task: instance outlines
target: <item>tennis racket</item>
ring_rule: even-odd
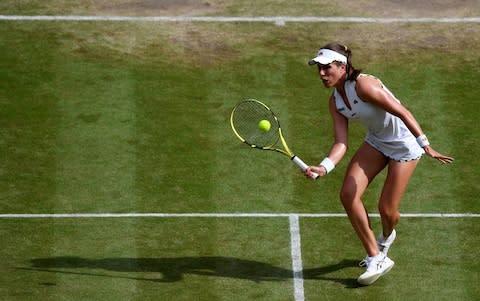
[[[236,136],[243,142],[253,148],[278,152],[289,157],[303,172],[309,167],[300,158],[292,153],[288,146],[282,133],[282,130],[278,119],[271,109],[261,102],[254,99],[248,99],[242,101],[236,105],[232,111],[230,118],[231,127]],[[270,125],[269,129],[262,129],[259,125],[260,121],[265,122],[265,119]],[[318,174],[314,173],[311,176],[312,180],[318,178]]]

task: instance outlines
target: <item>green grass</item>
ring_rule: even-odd
[[[470,250],[480,243],[477,238],[467,239],[462,238],[478,232],[479,222],[471,219],[460,220],[414,219],[404,218],[397,230],[401,233],[409,233],[396,242],[389,255],[397,264],[383,280],[370,287],[358,287],[356,280],[360,269],[356,265],[361,257],[359,240],[350,230],[350,225],[347,220],[329,219],[320,220],[314,219],[305,219],[302,224],[304,230],[302,234],[303,261],[305,274],[305,294],[313,299],[333,296],[338,299],[377,300],[472,300],[477,298],[480,293],[477,284],[479,266],[474,254]],[[338,257],[338,252],[342,252],[343,256]]]
[[[329,176],[316,182],[308,181],[283,156],[249,149],[236,140],[227,123],[232,107],[242,98],[255,97],[268,103],[280,117],[289,145],[308,163],[317,163],[326,153],[332,141],[331,124],[325,103],[330,92],[321,87],[316,71],[305,64],[319,46],[333,39],[346,41],[354,51],[354,64],[379,77],[414,113],[436,148],[457,158],[452,166],[444,166],[424,157],[412,179],[401,206],[403,212],[480,212],[478,179],[477,82],[480,77],[479,35],[472,35],[479,25],[385,24],[380,27],[372,24],[289,24],[281,28],[270,24],[185,24],[56,22],[2,22],[0,28],[0,213],[157,212],[343,212],[337,196],[348,160],[365,133],[358,125],[351,128],[351,147],[346,157]],[[126,219],[1,219],[0,294],[4,300],[97,300],[141,299],[190,300],[293,300],[293,293],[288,222],[287,218],[227,219]],[[356,288],[354,280],[361,270],[354,265],[365,255],[346,219],[300,219],[306,300],[331,299],[376,299],[390,291],[389,300],[478,300],[478,264],[473,256],[480,243],[475,237],[479,230],[477,219],[403,219],[399,226],[399,239],[391,253],[397,265],[391,273],[372,287]],[[365,194],[366,207],[374,213],[384,174],[379,177]],[[377,231],[379,219],[372,219]]]
[[[200,219],[145,219],[95,220],[88,219],[79,221],[69,220],[30,220],[19,223],[14,220],[2,221],[3,252],[9,252],[8,262],[3,261],[0,280],[3,285],[0,291],[4,300],[34,300],[46,298],[56,300],[72,299],[79,300],[126,300],[139,299],[148,300],[159,299],[191,300],[193,296],[199,300],[269,300],[273,299],[280,300],[285,296],[290,296],[291,281],[289,238],[278,229],[288,229],[288,220],[241,219],[239,223],[232,220]],[[109,231],[98,232],[98,228],[108,228]],[[9,234],[3,231],[8,227],[13,228]],[[20,286],[19,282],[29,282]],[[270,250],[276,250],[274,255]]]
[[[2,220],[1,232],[4,244],[0,292],[5,300],[32,300],[48,298],[54,300],[102,300],[135,299],[152,300],[156,298],[179,300],[292,300],[292,278],[287,218],[224,218],[220,219],[206,218],[156,219],[121,218],[117,219]],[[347,220],[343,218],[320,219],[308,218],[301,220],[305,295],[307,300],[322,298],[376,299],[388,293],[388,300],[472,300],[480,294],[477,284],[479,267],[475,252],[471,252],[480,242],[476,235],[479,225],[475,219],[405,219],[398,229],[403,234],[390,254],[398,264],[386,277],[371,287],[357,287],[356,278],[361,270],[356,264],[363,254]]]

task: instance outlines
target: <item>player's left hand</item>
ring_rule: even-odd
[[[454,158],[442,154],[436,151],[431,147],[430,146],[426,146],[424,149],[426,154],[431,157],[435,159],[444,164],[448,164],[453,162],[454,160]]]

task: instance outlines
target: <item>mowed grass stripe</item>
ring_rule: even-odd
[[[163,211],[178,211],[215,210],[215,203],[210,201],[211,187],[214,183],[212,176],[212,171],[216,158],[211,151],[212,147],[211,142],[212,130],[211,111],[206,96],[209,86],[204,83],[205,73],[201,70],[180,70],[163,64],[150,68],[136,67],[136,77],[138,82],[136,92],[138,98],[136,111],[138,136],[134,139],[137,151],[137,178],[136,183],[137,193],[141,203],[137,210],[144,211],[158,210]]]
[[[136,117],[135,112],[135,84],[129,71],[116,68],[109,69],[105,66],[79,61],[59,63],[56,85],[58,89],[58,109],[61,113],[61,122],[57,136],[57,203],[60,208],[71,208],[76,211],[91,208],[100,200],[110,200],[105,206],[115,210],[122,210],[135,208],[134,204],[136,199],[135,192],[136,151],[131,142],[135,136]]]
[[[0,27],[0,46],[1,50],[0,67],[0,101],[1,105],[0,116],[0,163],[1,167],[0,176],[0,198],[2,205],[0,211],[5,212],[18,212],[23,210],[22,200],[29,200],[28,208],[51,211],[53,207],[50,201],[55,192],[55,142],[59,117],[55,88],[49,85],[56,77],[55,61],[57,53],[55,47],[51,48],[52,37],[41,33],[32,33],[28,31],[31,26],[20,34],[9,24],[5,24]],[[46,52],[38,49],[49,48]]]
[[[124,210],[136,208],[135,180],[136,176],[136,150],[132,141],[136,135],[135,92],[135,82],[132,75],[128,69],[109,67],[99,64],[78,60],[65,61],[59,58],[57,66],[56,85],[58,93],[58,110],[62,116],[58,128],[56,147],[57,152],[56,163],[57,169],[56,178],[56,210],[60,211],[66,208],[73,210],[91,210],[102,203],[102,207],[114,210]],[[54,230],[51,254],[56,254],[57,250],[68,252],[75,249],[77,240],[65,239],[64,233]],[[130,281],[124,283],[122,289],[126,299],[136,298],[138,282]],[[128,239],[123,241],[123,246],[133,257],[137,257],[137,239]],[[138,229],[135,222],[122,224],[123,232],[135,235]],[[100,237],[101,232],[110,232],[100,227],[89,230]],[[72,232],[72,237],[83,235],[82,226]],[[51,228],[62,227],[61,220]]]

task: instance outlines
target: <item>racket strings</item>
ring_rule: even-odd
[[[279,126],[278,120],[270,110],[261,104],[254,101],[244,101],[236,107],[232,116],[232,124],[238,134],[247,144],[259,147],[270,147],[276,144],[279,138],[278,132]],[[260,128],[258,123],[262,120],[268,120],[271,125],[270,129],[267,131]]]

